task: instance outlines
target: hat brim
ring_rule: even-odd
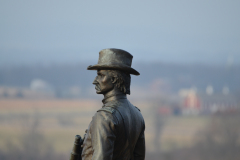
[[[130,74],[136,75],[140,75],[140,73],[134,69],[130,67],[125,65],[121,65],[107,64],[97,64],[95,65],[91,66],[93,65],[88,66],[88,68],[86,69],[91,70],[109,70],[107,69],[116,70],[121,70],[129,73]]]

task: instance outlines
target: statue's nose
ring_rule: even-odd
[[[93,85],[98,84],[97,79],[97,78],[96,76],[92,84],[95,84]]]

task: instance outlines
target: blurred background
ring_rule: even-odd
[[[185,0],[177,0],[167,1],[163,0],[101,1],[72,1],[54,0],[42,1],[20,0],[0,0],[0,160],[65,160],[69,158],[76,133],[83,136],[93,115],[101,106],[102,95],[96,95],[92,82],[96,75],[96,71],[86,71],[87,66],[97,63],[99,50],[106,48],[118,48],[126,50],[134,56],[132,67],[140,72],[141,76],[132,76],[131,93],[127,98],[140,109],[145,119],[146,127],[145,135],[146,139],[146,160],[237,160],[240,156],[240,32],[240,1],[234,0],[203,0],[199,1]]]

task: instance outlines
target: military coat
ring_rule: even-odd
[[[82,159],[83,160],[145,160],[145,137],[144,135],[145,125],[143,117],[139,109],[131,104],[127,99],[125,94],[117,95],[105,98],[103,101],[103,107],[96,112],[92,119],[87,130],[83,144]]]

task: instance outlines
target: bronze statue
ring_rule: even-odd
[[[93,82],[97,94],[103,94],[104,96],[102,108],[96,112],[91,121],[84,137],[82,153],[82,160],[145,160],[145,137],[144,135],[145,125],[143,117],[139,109],[131,104],[127,99],[126,94],[130,94],[130,84],[131,78],[130,74],[137,75],[141,75],[134,69],[131,66],[133,56],[129,53],[120,49],[111,49],[100,50],[98,64],[88,67],[87,70],[97,70],[97,75]]]

